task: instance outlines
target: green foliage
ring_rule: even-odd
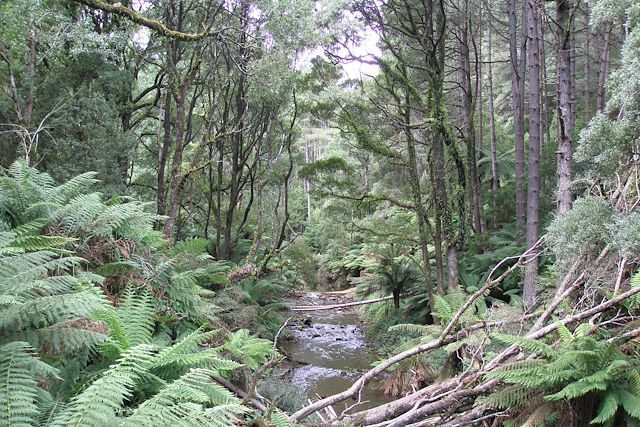
[[[155,320],[154,316],[155,304],[152,296],[146,291],[139,292],[132,287],[128,287],[123,296],[120,305],[117,309],[106,310],[99,313],[95,316],[98,320],[104,321],[110,330],[110,340],[101,345],[101,351],[113,359],[119,357],[122,352],[141,344],[147,344],[151,342],[151,337],[155,327]]]
[[[342,172],[346,174],[350,173],[352,169],[344,159],[340,157],[330,157],[315,161],[314,163],[303,165],[298,171],[299,176],[303,178],[315,177],[321,174],[335,174],[339,172]]]
[[[244,365],[253,370],[257,369],[266,362],[267,358],[278,353],[273,348],[273,343],[267,340],[251,336],[247,330],[240,330],[231,334],[223,347],[240,360]]]
[[[18,163],[12,169],[11,176],[1,178],[0,187],[12,197],[0,200],[0,208],[8,230],[0,233],[0,424],[12,426],[109,426],[113,425],[216,426],[234,425],[249,410],[227,389],[216,384],[212,379],[242,367],[256,369],[275,353],[270,342],[251,337],[247,331],[239,331],[225,340],[220,332],[194,326],[192,322],[209,323],[203,307],[211,293],[203,288],[202,284],[229,283],[218,278],[228,267],[211,259],[196,242],[183,245],[165,255],[154,251],[155,234],[152,228],[156,216],[145,211],[144,204],[116,197],[105,203],[99,194],[83,194],[93,175],[89,173],[57,187],[49,176]],[[265,306],[274,305],[273,286],[266,282],[246,291],[253,303]],[[123,288],[105,298],[102,288],[113,291],[116,281],[122,282]],[[108,278],[97,275],[90,270],[94,268]],[[77,253],[90,257],[89,262]]]
[[[612,246],[624,257],[633,258],[636,254],[640,252],[640,212],[632,212],[630,213],[621,213],[614,216],[612,223],[607,224],[607,229],[610,233]]]
[[[631,422],[640,420],[640,365],[637,359],[622,352],[615,344],[596,337],[587,336],[585,332],[589,325],[581,325],[572,333],[565,327],[559,327],[560,344],[553,347],[540,341],[520,337],[500,335],[494,337],[503,342],[516,345],[531,353],[537,355],[537,359],[518,361],[503,366],[487,374],[488,378],[497,378],[512,385],[482,401],[498,408],[512,408],[525,403],[533,397],[542,395],[546,401],[566,400],[570,401],[589,396],[595,397],[599,403],[597,414],[591,423],[596,424],[608,423],[619,413]]]
[[[128,426],[147,425],[207,425],[229,425],[237,421],[237,417],[247,411],[229,391],[213,383],[211,378],[216,375],[215,371],[199,368],[189,370],[172,381],[166,381],[151,372],[167,362],[167,351],[158,353],[156,346],[141,344],[127,350],[119,360],[89,386],[73,398],[53,420],[51,426],[89,425],[102,426],[116,423]],[[156,384],[157,390],[153,396],[143,401],[129,413],[123,416],[125,405],[130,405],[136,391],[143,386],[148,387],[150,381]],[[185,345],[180,348],[185,351]]]
[[[69,243],[70,239],[52,238],[44,238],[27,234],[26,227],[12,232],[0,232],[0,342],[4,343],[16,340],[27,341],[34,346],[52,353],[60,353],[93,346],[105,338],[87,319],[97,310],[105,307],[106,301],[96,285],[102,282],[101,277],[81,271],[84,260],[60,249],[62,245]]]
[[[400,296],[407,289],[420,281],[419,276],[411,262],[409,257],[397,253],[393,245],[377,247],[379,253],[367,253],[364,255],[367,260],[365,265],[370,265],[371,260],[375,260],[375,267],[369,268],[358,278],[351,280],[357,285],[356,292],[361,295],[367,296],[376,293],[383,295],[393,295],[394,299],[394,305],[396,309],[400,309]]]
[[[609,241],[607,224],[611,222],[613,211],[608,202],[598,197],[587,197],[576,200],[571,211],[557,216],[548,228],[547,240],[555,254],[559,264],[562,268],[567,269],[578,257],[600,251],[605,242]]]
[[[36,424],[40,412],[39,407],[49,402],[52,398],[42,385],[46,380],[56,377],[58,371],[54,368],[39,360],[35,352],[28,343],[15,341],[4,345],[0,346],[0,424],[8,427],[29,426]]]
[[[38,220],[43,227],[47,227],[56,235],[76,238],[74,250],[95,252],[93,244],[99,241],[114,241],[120,239],[130,240],[139,244],[160,245],[159,234],[153,230],[154,223],[159,219],[157,215],[147,212],[149,204],[121,197],[115,197],[105,203],[100,193],[86,193],[96,183],[95,174],[90,172],[72,178],[58,186],[50,176],[26,165],[23,161],[17,161],[9,168],[8,175],[0,177],[0,217],[14,228]],[[127,248],[115,248],[111,245],[105,248],[106,253],[98,255],[108,256],[110,260],[128,258]],[[101,259],[95,259],[96,262],[105,262]]]

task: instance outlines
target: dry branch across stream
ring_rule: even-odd
[[[353,302],[337,304],[321,305],[297,306],[290,307],[290,310],[295,312],[316,311],[346,308],[381,302],[390,300],[394,297],[388,296],[375,299]]]
[[[448,425],[471,425],[478,420],[498,413],[480,405],[473,407],[476,398],[494,392],[501,383],[499,379],[486,379],[486,373],[525,356],[517,345],[511,345],[475,370],[468,369],[458,375],[427,386],[409,395],[373,408],[350,414],[343,413],[332,422],[374,427]],[[502,261],[495,267],[482,287],[472,295],[445,326],[437,338],[393,356],[362,375],[345,391],[316,401],[289,416],[289,422],[300,422],[313,413],[351,398],[358,399],[365,385],[390,367],[408,358],[442,348],[448,344],[462,340],[475,331],[484,329],[488,331],[499,322],[479,322],[456,330],[462,317],[486,291],[502,282],[506,277],[532,260],[533,248],[516,258],[516,262],[495,279],[491,277],[509,258]],[[531,313],[523,316],[522,320],[541,317],[523,337],[530,339],[538,339],[554,332],[561,326],[591,319],[640,293],[640,287],[633,287],[624,292],[591,307],[578,311],[550,324],[546,324],[556,308],[585,282],[584,273],[578,274],[580,262],[575,263],[564,278],[554,297],[546,308],[539,313]],[[626,332],[619,338],[627,341],[638,336],[637,331]],[[536,246],[542,243],[541,239]]]

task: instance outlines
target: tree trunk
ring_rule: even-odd
[[[604,30],[604,35],[602,43],[599,50],[598,63],[598,77],[597,90],[596,107],[597,111],[603,111],[606,104],[606,91],[605,85],[609,68],[610,56],[610,45],[611,23],[606,23]]]
[[[539,25],[540,15],[538,0],[527,0],[527,23],[529,38],[529,73],[530,77],[529,86],[529,139],[528,162],[527,211],[526,234],[526,243],[527,249],[532,248],[538,240],[539,202],[540,180],[539,171],[540,141],[541,137],[540,132],[540,62]],[[536,303],[536,286],[538,271],[537,249],[529,257],[525,270],[523,297],[526,310],[531,310]]]
[[[476,142],[473,108],[473,94],[471,82],[471,73],[469,41],[469,33],[470,25],[466,20],[459,33],[460,65],[460,72],[462,92],[462,117],[467,149],[467,181],[469,200],[471,204],[471,213],[473,229],[475,233],[479,235],[483,233],[482,220],[482,212],[479,179],[477,165]]]
[[[407,168],[409,175],[410,186],[415,207],[416,218],[418,225],[419,238],[422,255],[422,268],[425,279],[429,304],[433,314],[435,311],[435,303],[433,297],[433,286],[431,272],[430,259],[428,249],[427,224],[428,216],[422,201],[422,194],[415,147],[415,142],[409,126],[411,125],[411,111],[408,105],[403,112],[405,123],[404,131],[407,144],[408,163]],[[407,93],[404,100],[408,103],[410,99]],[[396,309],[399,308],[399,294],[398,297]],[[394,292],[394,305],[396,302],[396,297]]]
[[[307,225],[311,224],[312,208],[311,185],[310,179],[304,178],[303,182],[306,195],[307,211]],[[314,161],[313,157],[309,143],[308,138],[305,138],[304,147],[305,164],[309,164]]]
[[[557,121],[558,125],[557,136],[557,213],[564,213],[569,211],[572,206],[571,177],[572,143],[573,125],[573,108],[571,100],[572,86],[572,77],[571,70],[572,64],[570,44],[571,30],[571,23],[569,22],[570,0],[557,0],[556,6],[557,66],[557,95],[558,99],[557,114]]]
[[[526,39],[524,35],[526,26],[525,19],[526,13],[523,6],[522,33],[519,47],[518,44],[517,21],[516,12],[516,0],[509,0],[508,7],[509,43],[512,98],[512,106],[514,117],[515,153],[516,169],[515,173],[516,201],[516,243],[522,243],[526,218],[526,206],[524,181],[525,171],[524,140],[524,84],[526,59]],[[520,46],[520,52],[517,51]]]
[[[157,203],[156,212],[160,215],[164,215],[166,211],[166,166],[169,149],[171,145],[171,102],[172,98],[170,90],[168,88],[165,96],[163,122],[163,138],[158,140],[157,176],[157,193],[156,191]]]
[[[445,291],[444,256],[442,250],[443,246],[442,217],[441,211],[436,204],[435,213],[435,227],[433,235],[434,245],[435,266],[436,270],[436,284],[438,293],[442,295]],[[438,184],[433,170],[435,161],[429,166],[429,172],[433,196],[433,200],[437,200],[436,192],[436,188]]]
[[[500,187],[500,179],[497,158],[497,141],[495,121],[495,110],[494,103],[493,80],[492,51],[492,30],[491,25],[488,25],[487,51],[488,65],[488,74],[487,78],[488,90],[488,109],[489,117],[490,139],[491,160],[492,178],[491,186],[492,190],[498,190]]]
[[[181,188],[181,169],[185,138],[185,103],[187,88],[188,86],[185,84],[181,86],[178,94],[175,98],[176,104],[176,132],[170,180],[168,219],[164,228],[164,234],[167,239],[173,241],[173,234],[180,204]]]
[[[217,184],[216,193],[216,199],[217,209],[215,214],[216,232],[216,258],[221,260],[223,256],[222,251],[222,235],[223,231],[222,222],[222,195],[223,187],[224,165],[224,139],[220,138],[217,144],[218,156],[218,161],[216,175]]]
[[[591,71],[590,66],[591,60],[590,47],[591,31],[588,25],[589,19],[589,7],[587,3],[584,5],[587,28],[586,26],[585,32],[583,49],[584,49],[583,55],[584,61],[584,85],[583,89],[584,113],[584,123],[586,124],[591,118],[590,106],[591,90],[591,76],[590,78]]]

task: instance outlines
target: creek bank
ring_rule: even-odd
[[[280,340],[280,346],[291,362],[272,374],[290,383],[305,393],[305,399],[317,399],[318,396],[325,397],[345,390],[364,372],[371,368],[372,364],[377,358],[375,347],[366,341],[363,329],[363,321],[358,315],[355,308],[346,307],[328,310],[292,313],[292,318],[287,325],[285,335]],[[311,306],[341,304],[353,301],[351,291],[321,293],[317,292],[308,292],[295,295],[290,302],[296,305],[307,305]],[[372,386],[368,386],[363,390],[362,403],[355,408],[356,411],[375,406],[390,400],[383,393]],[[351,406],[355,401],[346,403]],[[336,407],[336,411],[345,409]]]

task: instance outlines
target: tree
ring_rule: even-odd
[[[540,123],[541,88],[540,83],[540,35],[539,31],[540,7],[538,0],[527,0],[526,7],[526,17],[528,42],[529,96],[529,131],[527,197],[526,248],[533,249],[538,240],[540,189],[540,144],[541,140]],[[523,296],[525,307],[529,310],[534,307],[536,300],[536,293],[538,274],[538,267],[537,250],[533,250],[525,269]]]
[[[570,0],[557,0],[556,7],[557,67],[557,95],[558,99],[557,112],[557,121],[558,125],[557,138],[557,213],[564,213],[571,209],[573,198],[571,188],[572,145],[573,133],[573,122],[574,106],[571,100],[574,86],[572,72],[572,53],[570,44],[572,35],[573,15]]]

